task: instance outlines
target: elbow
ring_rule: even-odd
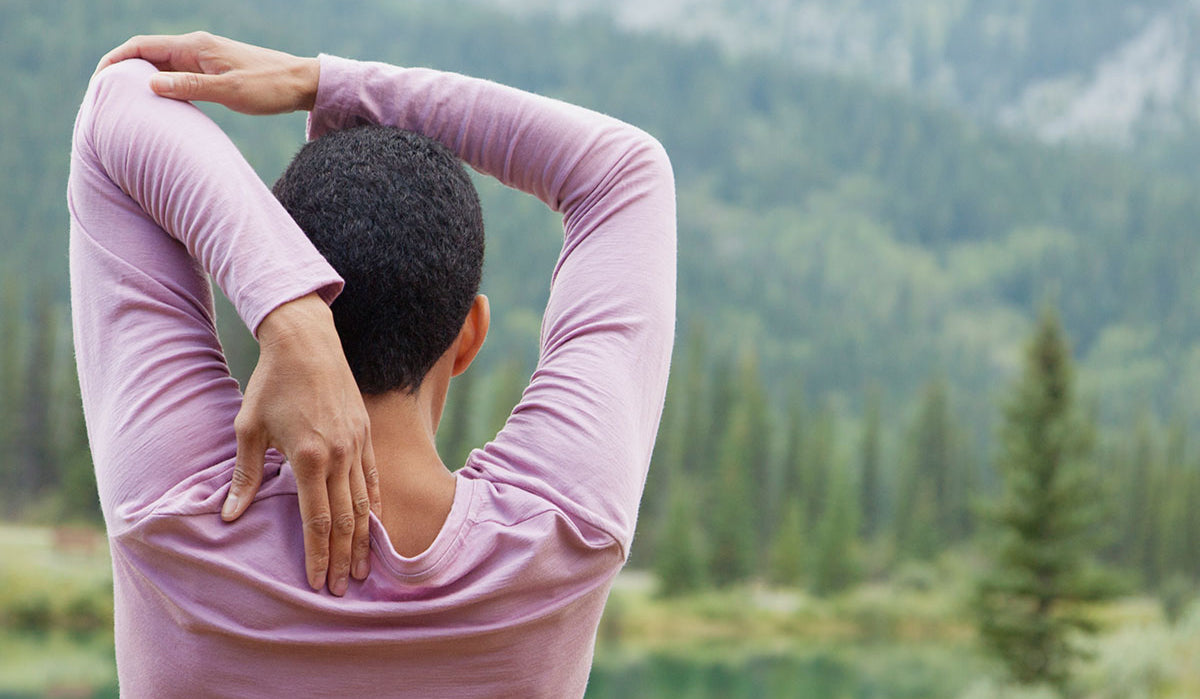
[[[636,144],[631,150],[633,155],[632,165],[647,176],[649,180],[659,187],[667,189],[673,198],[675,187],[673,168],[668,153],[659,140],[638,128]]]
[[[128,59],[105,67],[92,76],[88,88],[88,94],[102,100],[116,92],[123,97],[129,97],[140,92],[150,94],[148,78],[158,71],[152,64],[142,59]]]
[[[146,99],[155,95],[149,88],[149,77],[158,71],[153,65],[141,59],[130,59],[103,68],[91,78],[75,123],[75,139],[86,138],[90,141],[97,132],[125,128],[133,128],[133,120],[127,117],[140,111]]]

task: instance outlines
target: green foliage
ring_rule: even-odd
[[[865,409],[864,425],[860,451],[860,473],[859,506],[862,514],[861,533],[866,540],[872,539],[878,534],[883,523],[884,508],[881,455],[881,418],[880,397],[878,389],[873,389],[868,396]]]
[[[654,558],[654,568],[659,580],[661,594],[665,596],[677,596],[703,589],[708,583],[706,561],[695,504],[695,496],[692,489],[685,483],[678,481],[671,490],[666,521],[661,530],[661,538],[656,548],[657,554]]]
[[[1005,487],[992,512],[998,540],[993,553],[992,568],[979,582],[977,605],[982,639],[999,655],[1018,682],[1065,685],[1072,660],[1080,654],[1072,634],[1094,630],[1079,604],[1104,599],[1115,591],[1093,564],[1102,526],[1097,474],[1088,461],[1092,445],[1092,429],[1080,421],[1075,409],[1070,356],[1057,316],[1045,311],[1027,352],[1025,369],[1006,408],[999,461]]]
[[[22,0],[0,6],[0,55],[10,70],[0,123],[12,137],[0,140],[0,169],[22,173],[0,191],[0,246],[0,501],[6,514],[95,512],[64,319],[66,212],[62,197],[72,116],[97,57],[132,33],[208,29],[302,54],[316,51],[463,71],[596,107],[644,127],[664,142],[676,167],[680,208],[680,348],[633,554],[635,565],[656,563],[669,522],[687,522],[713,568],[710,582],[780,575],[779,551],[804,552],[785,577],[813,584],[822,536],[842,533],[832,495],[849,472],[863,537],[875,537],[882,552],[898,539],[896,559],[933,558],[973,535],[969,500],[988,492],[995,396],[1014,368],[1036,299],[1054,297],[1077,344],[1081,385],[1094,402],[1106,467],[1097,484],[1123,496],[1113,515],[1121,533],[1105,550],[1106,561],[1136,572],[1149,586],[1178,574],[1200,580],[1200,494],[1200,467],[1185,438],[1200,418],[1200,312],[1191,283],[1200,260],[1193,224],[1200,216],[1200,188],[1185,147],[1141,161],[1097,148],[1048,146],[995,130],[903,94],[789,68],[772,59],[732,58],[713,48],[621,33],[602,20],[568,24],[496,14],[464,3],[370,2],[356,13],[309,1],[267,3],[252,14],[233,1],[81,4]],[[472,373],[455,381],[439,439],[451,467],[500,428],[527,380],[560,235],[558,220],[538,202],[480,179],[489,236],[484,286],[495,312],[491,338]],[[1111,0],[1097,4],[1033,2],[1010,8],[973,0],[887,8],[899,31],[921,34],[927,68],[951,56],[961,85],[1003,92],[1045,66],[1084,67],[1130,23]],[[266,178],[279,171],[300,142],[302,117],[248,118],[209,109]],[[227,305],[219,306],[222,338],[235,375],[246,378],[256,355],[253,341]],[[994,16],[1008,17],[1030,41],[1018,45],[991,31]],[[671,506],[676,474],[691,486],[691,509]],[[855,469],[833,468],[857,446]],[[1158,426],[1169,415],[1178,426],[1165,439]]]
[[[794,497],[786,505],[782,521],[772,543],[769,572],[771,580],[779,584],[801,587],[807,571],[808,553],[808,543],[802,500]]]
[[[945,546],[964,539],[969,532],[968,501],[970,478],[970,467],[960,443],[960,433],[952,419],[947,386],[944,379],[938,378],[927,384],[912,432],[908,466],[899,490],[895,527],[899,552],[919,558],[930,558]]]
[[[739,404],[733,410],[718,451],[716,487],[712,494],[710,577],[716,585],[726,585],[748,579],[754,573],[757,563],[758,539],[756,535],[756,512],[752,494],[754,485],[749,478],[750,470],[743,455],[752,451],[752,411],[748,405]]]
[[[471,449],[476,446],[473,439],[471,419],[472,410],[476,399],[475,392],[481,370],[468,370],[451,381],[442,418],[437,433],[437,441],[438,451],[448,468],[455,470],[463,465]]]
[[[859,510],[853,482],[846,469],[838,468],[832,472],[826,497],[827,502],[826,513],[817,529],[812,574],[812,590],[819,595],[825,595],[844,590],[857,580],[858,572],[857,560],[855,548],[859,525]]]
[[[1176,573],[1167,579],[1159,588],[1158,595],[1166,622],[1173,626],[1179,622],[1194,600],[1200,599],[1195,582],[1180,574]]]

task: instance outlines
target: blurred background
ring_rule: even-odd
[[[1200,6],[1188,0],[737,0],[359,0],[354,2],[181,0],[6,0],[0,4],[0,621],[0,697],[117,696],[111,641],[111,579],[74,377],[67,300],[65,187],[73,116],[98,57],[133,34],[209,31],[299,54],[326,53],[459,71],[580,103],[637,124],[661,140],[672,157],[679,186],[679,316],[671,384],[630,563],[614,590],[601,628],[589,697],[1200,697],[1200,172]],[[479,178],[489,237],[484,290],[492,299],[493,329],[478,366],[455,383],[439,439],[448,463],[459,463],[502,425],[534,366],[539,322],[560,240],[559,222],[536,201]],[[206,107],[270,183],[303,141],[303,115],[254,119]],[[248,378],[258,348],[226,304],[220,329],[236,376]]]

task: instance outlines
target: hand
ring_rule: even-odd
[[[254,46],[204,32],[175,36],[135,36],[105,55],[97,66],[97,72],[110,65],[131,58],[142,58],[164,72],[151,78],[151,88],[159,95],[176,99],[211,101],[243,113],[261,115],[312,109],[316,96],[320,68],[317,58],[302,58],[278,51]]]
[[[234,521],[246,510],[261,483],[265,450],[273,446],[287,457],[296,476],[305,547],[307,579],[315,591],[327,585],[332,594],[340,596],[346,592],[349,575],[361,580],[369,573],[369,511],[380,512],[379,487],[365,406],[343,353],[329,309],[316,293],[277,307],[259,326],[260,359],[246,387],[243,405],[235,421],[237,454],[231,489],[222,510],[223,520]]]

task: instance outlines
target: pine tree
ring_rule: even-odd
[[[771,580],[776,583],[793,586],[799,585],[804,575],[808,558],[808,550],[802,499],[795,496],[785,504],[782,521],[771,544],[771,552],[769,570]]]
[[[834,456],[834,446],[837,442],[837,421],[832,408],[827,405],[813,417],[806,430],[801,463],[800,484],[801,492],[805,500],[804,509],[809,530],[815,531],[824,515],[827,503],[825,499],[829,491],[829,482]]]
[[[463,466],[470,452],[476,445],[473,438],[472,419],[477,407],[475,403],[475,391],[478,381],[478,373],[483,370],[476,368],[470,368],[451,381],[442,417],[437,434],[438,449],[449,469],[455,470]]]
[[[991,570],[978,584],[977,609],[983,641],[1004,661],[1014,677],[1022,683],[1047,683],[1061,687],[1067,681],[1070,663],[1080,653],[1071,640],[1071,634],[1095,630],[1079,609],[1080,603],[1102,600],[1116,591],[1094,564],[1094,554],[1100,543],[1102,508],[1094,470],[1087,465],[1093,436],[1089,427],[1078,419],[1073,408],[1071,361],[1056,315],[1045,312],[1028,349],[1025,368],[1005,411],[998,464],[1003,480],[1003,491],[992,511],[997,538]]]
[[[755,533],[756,521],[750,485],[750,471],[746,466],[745,455],[751,431],[751,418],[744,405],[738,405],[731,414],[729,424],[724,432],[718,456],[718,470],[711,512],[711,555],[709,568],[713,582],[720,586],[748,579],[753,571],[756,560],[757,542]]]
[[[853,480],[845,468],[833,468],[828,482],[827,505],[816,534],[816,543],[812,571],[812,589],[817,595],[825,595],[840,591],[852,584],[857,576],[856,547],[858,527],[858,502],[855,496]]]
[[[515,407],[519,402],[530,377],[522,371],[520,362],[512,358],[500,364],[491,372],[490,381],[492,385],[490,408],[486,413],[487,423],[486,438],[489,440],[502,429]]]
[[[52,433],[54,409],[55,357],[59,340],[57,314],[49,287],[43,287],[33,296],[33,331],[24,371],[23,401],[17,446],[20,454],[19,461],[22,483],[28,494],[38,497],[46,495],[50,487],[57,482],[59,465],[54,457],[55,446]]]
[[[918,558],[929,558],[945,545],[962,535],[956,529],[960,509],[966,506],[958,497],[955,476],[955,431],[951,420],[947,387],[944,379],[938,378],[931,381],[926,387],[913,430],[906,476],[900,487],[900,500],[897,504],[896,532],[900,552]]]
[[[748,350],[743,352],[739,360],[737,384],[739,408],[744,414],[746,433],[741,455],[747,476],[756,535],[755,539],[759,544],[756,556],[759,560],[765,559],[770,535],[778,520],[779,501],[774,482],[776,475],[771,463],[770,441],[772,430],[771,419],[771,409],[759,371],[757,354]]]
[[[779,480],[779,496],[786,512],[788,502],[795,498],[803,498],[806,451],[806,443],[808,423],[808,415],[802,386],[797,382],[793,387],[789,397],[785,420],[785,433]]]
[[[0,294],[0,507],[0,513],[15,506],[23,496],[17,463],[17,443],[20,436],[19,421],[23,399],[23,364],[22,349],[25,324],[21,311],[22,299],[16,276],[6,271]]]
[[[1127,550],[1146,585],[1153,587],[1159,583],[1162,577],[1158,569],[1156,556],[1158,532],[1157,526],[1159,503],[1155,498],[1159,476],[1158,462],[1149,417],[1144,414],[1137,424],[1134,451],[1130,464],[1129,479],[1129,505],[1127,527],[1129,541]]]
[[[656,544],[657,553],[654,559],[654,567],[659,579],[661,594],[665,596],[678,596],[701,589],[707,585],[707,578],[699,524],[695,506],[695,498],[689,487],[679,478],[675,478],[671,488],[665,524],[661,530],[661,537]]]
[[[1177,581],[1188,573],[1190,552],[1187,547],[1187,510],[1194,505],[1187,500],[1188,472],[1186,461],[1186,434],[1184,426],[1176,421],[1168,432],[1165,459],[1155,499],[1157,503],[1155,567],[1160,576],[1158,583],[1160,589],[1173,579]]]
[[[883,520],[882,484],[881,480],[880,407],[879,389],[875,388],[871,392],[866,403],[860,459],[860,501],[862,536],[869,540],[876,536]]]

